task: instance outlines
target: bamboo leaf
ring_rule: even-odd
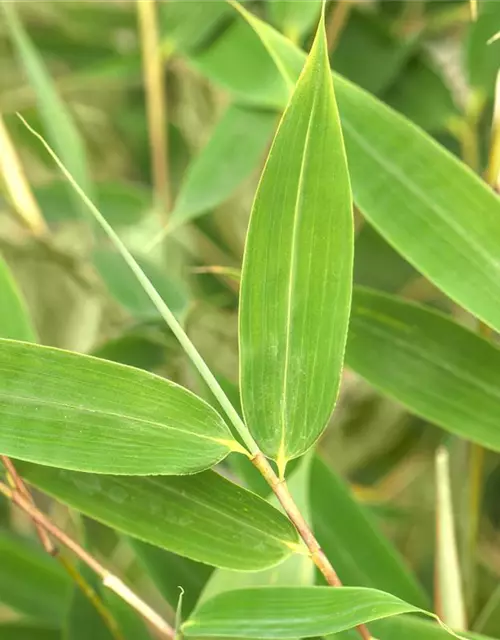
[[[403,404],[410,410],[448,431],[496,451],[500,451],[500,431],[498,427],[500,412],[500,350],[492,344],[457,324],[442,314],[391,296],[357,287],[353,299],[349,338],[346,353],[346,363],[375,387]]]
[[[62,640],[61,632],[55,629],[40,627],[33,624],[10,623],[0,624],[0,637],[4,640]]]
[[[370,222],[408,261],[452,299],[489,325],[500,331],[500,263],[498,259],[497,239],[500,235],[500,198],[468,168],[407,119],[341,76],[334,75],[355,203]],[[239,7],[240,12],[256,32],[256,43],[247,35],[246,57],[250,57],[250,47],[259,51],[260,58],[264,60],[263,48],[269,53],[261,67],[268,77],[272,75],[270,66],[274,63],[276,81],[292,83],[296,80],[304,54],[273,28]],[[218,80],[218,70],[205,67],[205,71]],[[226,86],[233,82],[233,76],[227,73],[222,80]],[[240,78],[246,77],[246,67],[244,72],[239,73]],[[262,95],[262,105],[267,101]],[[244,90],[238,85],[239,94]]]
[[[97,475],[61,470],[25,463],[18,464],[23,477],[46,493],[97,520],[141,540],[197,561],[225,568],[253,571],[274,565],[290,555],[297,545],[297,534],[288,519],[262,499],[211,471],[188,476],[140,477]]]
[[[335,476],[319,458],[315,458],[312,468],[311,489],[310,493],[313,525],[319,543],[347,586],[358,586],[378,588],[394,594],[417,606],[426,607],[429,603],[424,591],[410,572],[397,552],[380,532],[364,510],[355,500],[341,480]]]
[[[262,587],[223,593],[202,604],[182,627],[183,633],[189,637],[212,637],[277,638],[308,637],[319,634],[339,632],[373,620],[404,613],[420,611],[392,595],[371,589],[345,587],[337,589],[329,587]]]
[[[74,176],[80,187],[90,194],[92,185],[88,169],[85,148],[82,140],[70,114],[57,92],[53,82],[42,58],[36,49],[17,14],[17,10],[13,4],[3,2],[2,6],[10,33],[18,55],[36,95],[38,108],[49,140]],[[82,209],[81,205],[77,200],[77,206]]]
[[[258,110],[236,104],[232,104],[227,110],[216,127],[208,143],[188,169],[185,179],[180,189],[170,221],[169,228],[175,228],[220,204],[229,197],[236,187],[254,171],[264,154],[266,146],[276,125],[277,115],[271,111]]]
[[[268,4],[268,9],[271,20],[285,35],[293,41],[296,41],[313,29],[320,16],[322,3],[321,0],[310,0],[299,2],[292,0],[271,0]]]
[[[309,58],[279,127],[255,198],[247,239],[242,274],[240,316],[241,383],[243,411],[249,428],[266,454],[277,459],[282,470],[287,461],[304,453],[320,435],[330,417],[337,395],[346,337],[351,291],[353,239],[352,207],[346,162],[328,62],[324,25],[322,21]]]
[[[23,300],[20,293],[7,265],[0,255],[0,308],[2,311],[0,315],[0,336],[4,338],[29,341],[36,341],[35,333]]]
[[[12,457],[48,465],[101,473],[163,474],[178,474],[195,472],[211,466],[226,456],[235,444],[224,421],[210,406],[190,392],[164,379],[140,370],[82,355],[14,341],[0,340],[0,366],[3,374],[0,378],[0,452]]]
[[[0,531],[0,603],[6,605],[36,621],[43,622],[49,625],[59,626],[64,615],[70,593],[70,584],[67,576],[58,564],[41,549],[29,541],[13,535],[5,531]],[[4,633],[0,625],[0,638],[4,639]]]

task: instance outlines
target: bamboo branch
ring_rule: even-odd
[[[137,0],[137,9],[142,49],[143,66],[151,157],[154,189],[158,205],[165,211],[169,212],[171,201],[168,154],[168,136],[167,103],[163,78],[163,62],[158,29],[157,8],[155,0]]]
[[[110,572],[82,547],[54,524],[28,500],[17,491],[12,491],[5,483],[0,483],[0,493],[10,500],[29,515],[32,520],[40,525],[63,545],[73,552],[80,560],[88,566],[101,578],[103,585],[114,592],[137,611],[141,616],[158,630],[164,638],[174,639],[174,630],[166,621],[142,600],[115,575]]]
[[[348,20],[355,1],[356,0],[339,0],[331,12],[328,21],[326,28],[327,40],[329,53],[332,53],[335,49],[338,43],[341,34]]]
[[[292,497],[284,480],[280,480],[269,463],[261,451],[251,458],[254,465],[259,471],[268,483],[291,521],[294,525],[303,541],[308,548],[311,559],[324,576],[328,584],[334,587],[342,587],[342,583],[335,570],[321,548],[312,531],[299,510]],[[363,640],[372,640],[372,636],[365,625],[359,625],[356,629]]]

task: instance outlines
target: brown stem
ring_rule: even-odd
[[[113,591],[131,606],[146,620],[151,624],[166,638],[174,640],[175,634],[172,627],[123,583],[120,579],[105,568],[91,555],[76,542],[54,524],[28,500],[17,491],[13,491],[6,485],[0,482],[0,492],[29,515],[32,520],[40,525],[56,539],[75,554],[80,560],[86,564],[101,578],[104,585]]]
[[[2,455],[1,459],[15,490],[32,505],[36,506],[30,492],[19,475],[11,459],[6,456]],[[45,529],[40,524],[35,522],[35,526],[38,536],[43,547],[48,554],[55,556],[57,552],[56,548]]]
[[[291,521],[294,525],[309,551],[312,560],[323,575],[329,585],[336,587],[341,587],[342,583],[333,567],[321,548],[312,531],[299,510],[292,497],[284,480],[280,480],[268,461],[263,454],[259,452],[251,458],[254,465],[259,471],[268,483]],[[359,634],[364,640],[372,640],[372,636],[365,625],[360,625],[356,628]]]
[[[71,578],[93,605],[103,620],[115,640],[123,640],[121,633],[115,620],[106,607],[99,596],[92,587],[72,564],[59,553],[59,549],[55,546],[45,528],[39,523],[33,520],[38,536],[45,551],[50,555],[56,558]],[[0,456],[3,464],[7,472],[9,480],[16,491],[30,504],[36,509],[36,505],[30,492],[23,480],[19,475],[12,460],[6,456]]]

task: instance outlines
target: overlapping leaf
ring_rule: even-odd
[[[0,344],[0,453],[24,460],[70,469],[108,473],[152,474],[156,473],[177,474],[195,472],[211,466],[228,454],[234,442],[224,421],[209,405],[186,390],[166,380],[142,371],[90,357],[14,341],[2,340]]]
[[[297,542],[297,534],[288,519],[262,499],[210,471],[189,476],[137,477],[98,475],[60,470],[24,463],[18,467],[28,481],[59,500],[89,516],[136,538],[192,559],[219,567],[249,571],[256,571],[276,564],[291,554]]]
[[[328,62],[324,27],[322,22],[309,58],[279,127],[255,198],[247,239],[242,275],[240,314],[240,345],[242,405],[247,424],[265,453],[279,460],[280,466],[305,452],[322,432],[333,409],[338,389],[347,329],[351,291],[353,239],[352,207],[346,162]]]

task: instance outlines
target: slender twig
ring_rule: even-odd
[[[10,197],[14,209],[23,222],[35,236],[44,236],[47,232],[47,226],[37,202],[34,197],[24,171],[22,164],[13,144],[10,135],[0,113],[0,172],[3,176],[6,189]]]
[[[347,22],[352,9],[355,3],[355,0],[339,0],[331,12],[328,21],[326,28],[328,47],[329,52],[332,53],[336,47],[340,38],[340,36]]]
[[[157,15],[157,6],[155,0],[137,0],[137,11],[141,38],[144,81],[145,85],[151,160],[154,187],[157,203],[165,212],[169,212],[171,201],[169,173],[168,148],[167,103],[163,78],[163,59],[160,44]]]
[[[25,125],[40,141],[75,190],[80,196],[122,256],[138,281],[182,346],[184,350],[212,392],[244,443],[246,450],[235,441],[228,441],[231,450],[246,454],[262,474],[275,494],[309,550],[311,558],[321,571],[330,585],[341,586],[341,582],[294,502],[284,481],[280,480],[261,451],[259,446],[240,416],[185,331],[115,231],[79,185],[44,138],[37,132],[19,115]],[[363,624],[356,628],[364,640],[370,640],[372,636]]]
[[[73,552],[80,560],[88,566],[101,578],[103,585],[114,592],[136,610],[139,614],[159,631],[163,637],[174,640],[174,630],[165,620],[143,601],[115,575],[110,572],[103,566],[89,553],[59,528],[23,496],[19,492],[11,490],[6,484],[0,482],[0,492],[29,515],[32,520],[40,525],[63,545]]]
[[[111,634],[114,640],[124,640],[116,621],[98,595],[92,587],[80,573],[76,567],[59,553],[59,549],[54,544],[46,530],[39,522],[33,520],[37,533],[43,547],[47,553],[57,559],[66,572],[92,604],[105,623]],[[34,508],[37,508],[34,500],[28,488],[21,477],[18,473],[12,460],[6,456],[0,456],[3,464],[7,472],[8,479],[14,490]]]
[[[312,531],[299,510],[292,497],[284,480],[280,480],[263,453],[259,452],[251,458],[254,465],[259,471],[268,483],[271,488],[308,549],[311,559],[323,575],[329,585],[336,587],[342,587],[342,583],[336,572],[320,546]],[[365,625],[360,625],[356,628],[363,640],[371,640],[372,636]]]

